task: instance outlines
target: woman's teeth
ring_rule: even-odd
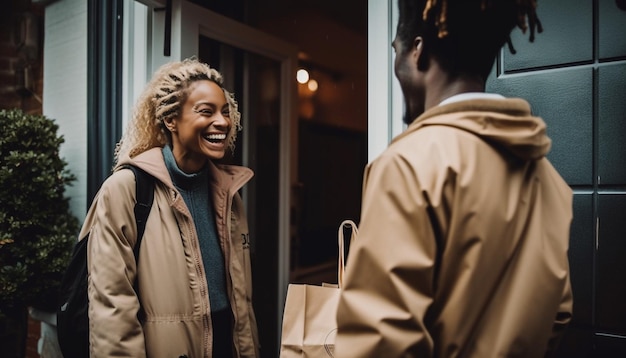
[[[210,135],[205,135],[205,138],[210,141],[221,141],[225,139],[226,138],[226,134],[208,134]]]

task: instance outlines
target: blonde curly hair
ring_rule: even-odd
[[[230,149],[234,152],[237,131],[241,130],[240,115],[234,95],[224,88],[222,75],[215,69],[193,57],[182,61],[168,63],[160,67],[154,74],[151,80],[146,86],[135,105],[132,118],[115,149],[115,158],[116,164],[122,157],[133,157],[151,148],[165,146],[171,139],[171,135],[164,125],[165,121],[181,116],[181,107],[187,98],[189,88],[191,83],[201,80],[211,80],[221,87],[229,104],[230,116],[232,123],[227,140]]]

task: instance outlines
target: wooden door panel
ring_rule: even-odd
[[[600,185],[626,185],[626,63],[603,66],[598,69],[598,97],[599,101],[598,112],[599,130],[598,179]],[[626,43],[626,38],[622,42]]]
[[[518,28],[512,32],[511,40],[517,52],[514,56],[508,51],[504,51],[504,72],[516,71],[531,68],[554,66],[570,63],[589,62],[593,60],[593,2],[588,0],[568,0],[564,1],[550,0],[538,1],[537,13],[545,31],[537,35],[533,43],[529,43],[529,33],[523,34]]]
[[[593,74],[591,68],[580,68],[574,67],[561,70],[556,70],[524,73],[492,79],[488,83],[488,91],[502,94],[506,96],[526,98],[531,105],[534,114],[542,117],[547,124],[547,132],[552,140],[552,147],[549,153],[548,157],[559,172],[570,185],[591,185],[593,180],[592,171],[593,137]]]
[[[593,195],[590,193],[578,193],[574,195],[574,217],[571,228],[569,255],[572,290],[575,296],[574,313],[573,324],[580,326],[591,327],[593,316],[593,263],[595,246],[594,233],[595,220],[593,218]]]
[[[601,0],[599,3],[599,58],[604,59],[615,57],[626,57],[626,1],[622,0]]]
[[[599,332],[626,336],[626,262],[625,258],[626,248],[626,210],[626,194],[619,194],[608,193],[599,195],[598,204],[598,212],[600,216],[596,268],[596,298],[595,303],[596,325]]]
[[[570,358],[587,358],[592,356],[594,335],[592,331],[593,321],[593,266],[595,243],[594,239],[593,196],[591,192],[575,194],[573,204],[574,216],[571,229],[569,255],[572,290],[574,294],[573,318],[560,344],[557,357]]]

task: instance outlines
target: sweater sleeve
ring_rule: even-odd
[[[433,353],[433,342],[425,324],[425,315],[433,300],[433,286],[436,249],[435,237],[418,179],[412,167],[396,155],[378,158],[366,171],[363,187],[363,198],[358,237],[350,249],[337,315],[338,328],[335,350],[336,356],[347,357],[400,357],[409,356],[430,357]]]
[[[145,357],[145,346],[142,328],[137,316],[140,305],[133,286],[136,275],[136,264],[133,249],[136,239],[136,227],[134,217],[135,187],[133,173],[129,170],[122,170],[112,175],[102,186],[96,199],[91,208],[93,218],[88,245],[89,295],[90,345],[91,357]]]

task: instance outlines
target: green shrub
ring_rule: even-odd
[[[57,136],[58,125],[52,120],[42,116],[26,114],[20,110],[0,110],[0,127],[2,131],[0,138],[0,316],[12,309],[31,306],[50,311],[55,309],[58,286],[70,258],[78,229],[78,220],[69,212],[69,199],[64,197],[65,187],[76,179],[65,167],[67,163],[59,157],[59,149],[64,140],[62,136]]]

